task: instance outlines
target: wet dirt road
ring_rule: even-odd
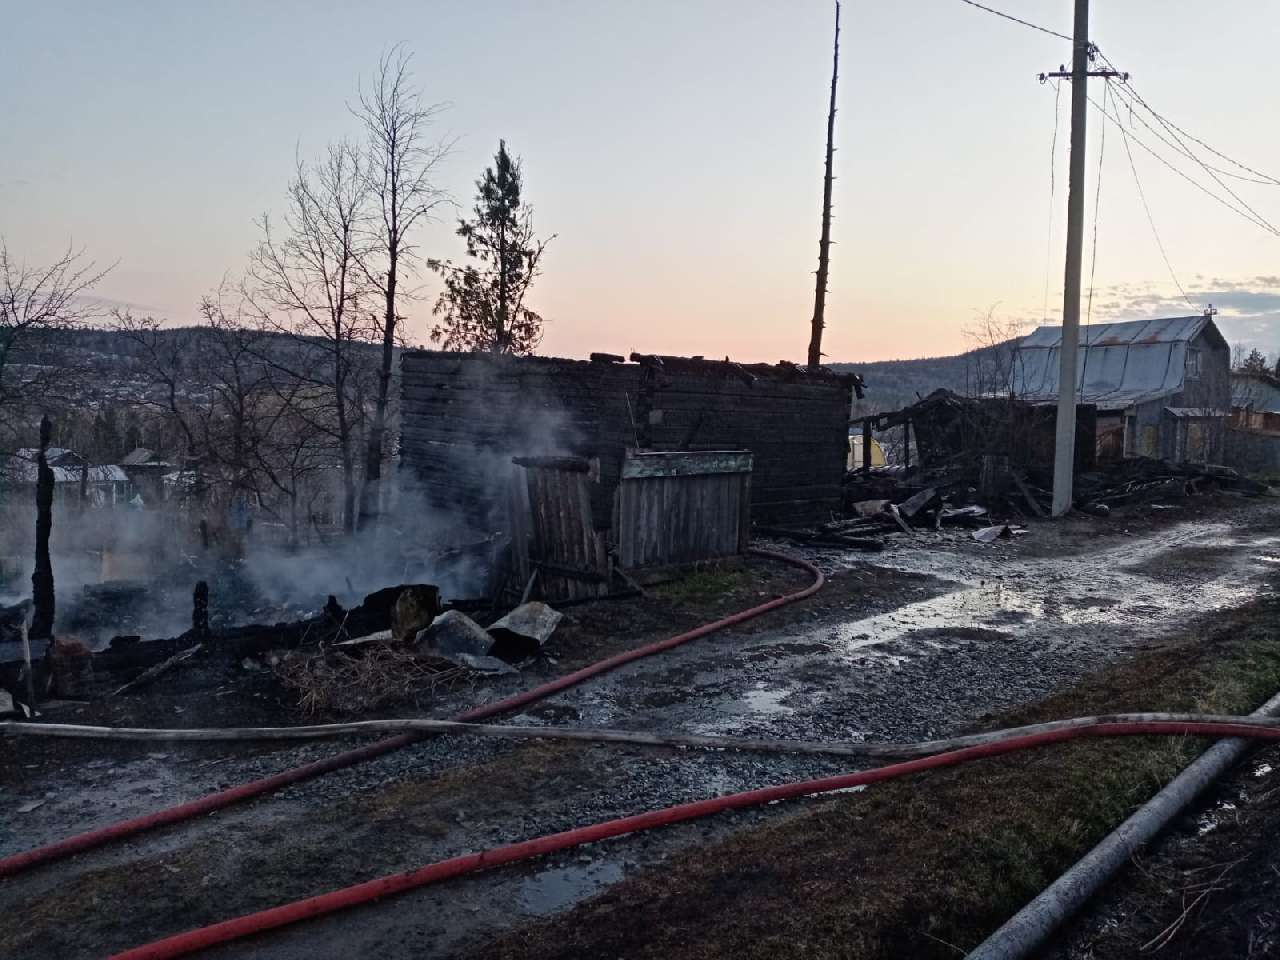
[[[847,599],[814,613],[803,606],[635,664],[547,701],[511,722],[597,725],[649,730],[822,739],[918,739],[952,733],[989,714],[1035,699],[1107,661],[1126,656],[1202,612],[1250,600],[1280,555],[1280,504],[1250,504],[1139,535],[1097,537],[1089,525],[1039,525],[1024,539],[981,545],[962,533],[898,543],[874,558],[823,550],[812,557],[835,576],[826,593]],[[669,804],[847,769],[849,763],[817,758],[773,758],[721,753],[517,745],[462,738],[429,742],[206,820],[35,872],[20,882],[0,884],[0,909],[23,910],[37,902],[40,922],[67,924],[61,936],[24,943],[26,956],[99,956],[102,951],[467,851]],[[786,814],[799,804],[746,812],[599,845],[430,889],[254,940],[254,956],[447,956],[531,917],[553,913],[688,844]],[[266,771],[332,752],[333,745],[282,751],[255,760],[148,756],[81,772],[76,794],[54,777],[5,802],[0,824],[0,850],[8,852],[66,833],[65,824],[120,817]],[[136,876],[134,915],[82,924],[76,916],[128,908],[119,877]],[[859,584],[888,577],[895,585],[894,600],[862,603]],[[147,876],[163,876],[171,908],[138,899],[157,895]],[[11,811],[30,798],[46,804],[24,816]],[[209,954],[243,955],[244,945]]]

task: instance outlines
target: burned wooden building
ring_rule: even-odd
[[[402,358],[402,422],[400,451],[403,469],[431,506],[493,529],[508,511],[514,458],[524,458],[528,469],[544,471],[557,461],[526,458],[560,458],[559,468],[573,474],[579,513],[589,507],[591,528],[602,535],[604,546],[583,548],[588,552],[620,547],[617,527],[633,514],[651,528],[681,522],[678,510],[692,510],[703,519],[717,508],[727,515],[726,503],[741,498],[739,523],[825,517],[838,509],[846,458],[848,405],[856,377],[789,365],[751,365],[691,358],[632,355],[631,360],[596,353],[590,361],[409,350]],[[659,476],[713,478],[679,484],[644,483]],[[697,504],[665,500],[679,485]],[[643,458],[637,453],[684,452],[687,457]],[[724,543],[706,531],[707,549],[720,549]],[[633,558],[651,547],[632,543]]]

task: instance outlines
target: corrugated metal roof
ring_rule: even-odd
[[[1081,402],[1097,404],[1101,409],[1120,409],[1175,394],[1183,388],[1188,344],[1213,324],[1211,318],[1196,316],[1081,326],[1077,362],[1077,381]],[[1034,402],[1057,398],[1062,327],[1040,327],[1021,341],[1015,355],[1012,387],[1015,395]]]
[[[17,456],[12,456],[0,463],[0,480],[12,483],[36,483],[38,476],[38,464]],[[126,482],[128,478],[124,471],[117,465],[98,465],[88,467],[88,483],[94,484]],[[55,483],[80,483],[82,475],[82,468],[51,466]]]
[[[1231,378],[1233,407],[1249,408],[1257,412],[1280,413],[1280,379],[1267,374],[1253,374],[1241,372],[1233,372]]]
[[[147,448],[137,447],[122,459],[121,465],[126,466],[134,466],[148,463],[153,460],[154,452]]]
[[[1207,316],[1193,316],[1086,325],[1079,328],[1079,345],[1084,347],[1185,342],[1193,341],[1211,320]],[[1021,341],[1018,348],[1058,347],[1062,344],[1062,326],[1041,326]]]

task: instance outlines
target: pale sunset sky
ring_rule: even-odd
[[[328,141],[358,133],[346,107],[383,52],[398,42],[413,52],[415,78],[428,100],[450,103],[436,129],[457,142],[438,179],[465,211],[501,136],[524,161],[525,188],[542,234],[557,234],[529,303],[547,318],[544,354],[583,356],[593,350],[699,354],[753,361],[804,359],[817,251],[833,7],[826,1],[441,2],[437,0],[133,2],[2,1],[6,38],[0,65],[0,231],[14,256],[39,263],[72,241],[103,263],[119,262],[97,291],[102,298],[179,324],[195,322],[200,295],[243,270],[263,212],[281,213],[296,151],[319,156]],[[951,0],[846,0],[843,10],[832,266],[825,351],[834,362],[958,353],[978,312],[1031,323],[1043,318],[1047,270],[1051,320],[1060,311],[1069,90],[1062,88],[1056,159],[1057,193],[1049,202],[1055,91],[1035,76],[1070,60],[1070,44]],[[1169,260],[1194,306],[1180,299],[1148,224],[1117,127],[1104,140],[1093,321],[1195,313],[1212,300],[1227,338],[1274,354],[1280,347],[1280,239],[1204,195],[1133,144],[1134,161]],[[1272,0],[1094,0],[1091,37],[1157,111],[1212,147],[1270,176],[1279,178],[1280,4]],[[992,0],[992,5],[1062,33],[1071,33],[1071,0]],[[1280,224],[1280,185],[1224,181],[1264,218]],[[1085,259],[1088,278],[1102,118],[1091,110]],[[428,255],[458,258],[462,250],[449,212],[418,239]],[[420,301],[409,306],[408,338],[425,343],[437,281],[428,274]],[[1202,170],[1183,158],[1180,169],[1222,194]],[[1178,157],[1138,125],[1134,129],[1169,159]]]

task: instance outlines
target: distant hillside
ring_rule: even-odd
[[[858,363],[832,363],[827,365],[834,370],[862,375],[866,385],[866,398],[859,406],[858,413],[867,414],[902,408],[942,387],[961,394],[988,392],[998,389],[1008,368],[1015,341],[1009,341],[951,356]]]

